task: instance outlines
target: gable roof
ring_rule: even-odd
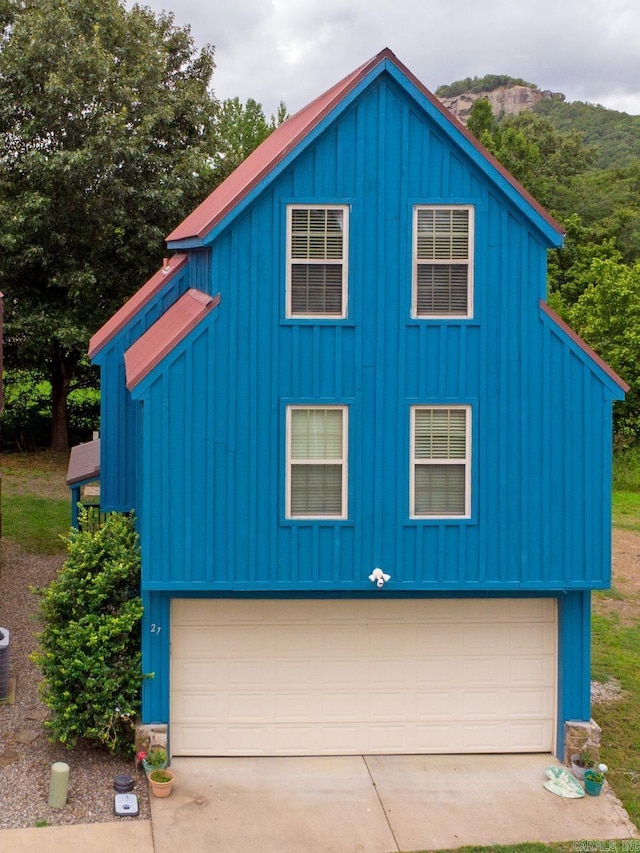
[[[630,386],[547,304],[543,299],[539,303],[543,318],[548,321],[556,333],[562,335],[581,355],[592,363],[606,378],[609,384],[616,393],[616,399],[623,399],[624,394],[630,390]]]
[[[386,48],[363,64],[282,124],[236,168],[234,172],[207,197],[167,238],[167,243],[178,243],[182,241],[201,240],[217,225],[253,190],[338,106],[361,84],[372,74],[393,69],[411,83],[455,130],[462,135],[542,219],[560,236],[564,233],[562,227],[505,168],[440,102],[397,58],[390,49]]]
[[[220,301],[220,295],[213,297],[196,289],[192,288],[187,291],[142,335],[125,351],[124,357],[127,389],[132,390],[169,352],[195,328],[198,324]]]
[[[184,267],[188,260],[188,254],[176,254],[165,262],[162,267],[93,335],[90,341],[88,353],[89,358],[92,358],[133,318],[178,271]]]
[[[69,486],[79,483],[95,480],[100,478],[100,438],[70,448],[71,449],[66,480]]]

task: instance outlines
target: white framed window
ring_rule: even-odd
[[[286,518],[329,518],[344,519],[348,518],[347,495],[348,412],[347,406],[303,406],[293,405],[287,407],[286,420],[287,442]]]
[[[470,517],[471,429],[471,407],[466,405],[456,406],[413,406],[411,412],[410,517],[415,518],[447,518]]]
[[[473,283],[474,209],[470,206],[456,206],[427,205],[414,207],[413,226],[413,284],[412,317],[443,318],[457,317],[470,318],[473,314]]]
[[[348,224],[348,205],[319,205],[315,206],[289,205],[287,209],[287,317],[314,318],[323,317],[345,318],[347,310]]]

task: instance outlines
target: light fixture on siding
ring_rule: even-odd
[[[377,567],[373,571],[371,575],[369,575],[369,580],[374,583],[375,583],[377,587],[381,589],[384,585],[384,583],[390,580],[390,575],[385,573],[384,573],[382,569]]]

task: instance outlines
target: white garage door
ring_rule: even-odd
[[[266,755],[505,752],[552,751],[554,742],[556,659],[556,611],[554,599],[420,600],[202,600],[174,599],[172,603],[171,650],[171,748],[173,755]]]

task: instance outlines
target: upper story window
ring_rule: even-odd
[[[287,411],[287,462],[286,517],[291,518],[347,518],[347,479],[348,411],[346,406],[288,406]]]
[[[347,304],[348,226],[348,207],[344,205],[322,205],[312,206],[290,205],[287,210],[287,317],[314,318],[346,318]]]
[[[411,412],[411,499],[410,514],[412,518],[431,517],[470,517],[471,421],[471,408],[467,406],[413,406]]]
[[[430,318],[471,317],[473,313],[473,208],[468,206],[418,206],[414,207],[413,236],[413,293],[412,316]]]

